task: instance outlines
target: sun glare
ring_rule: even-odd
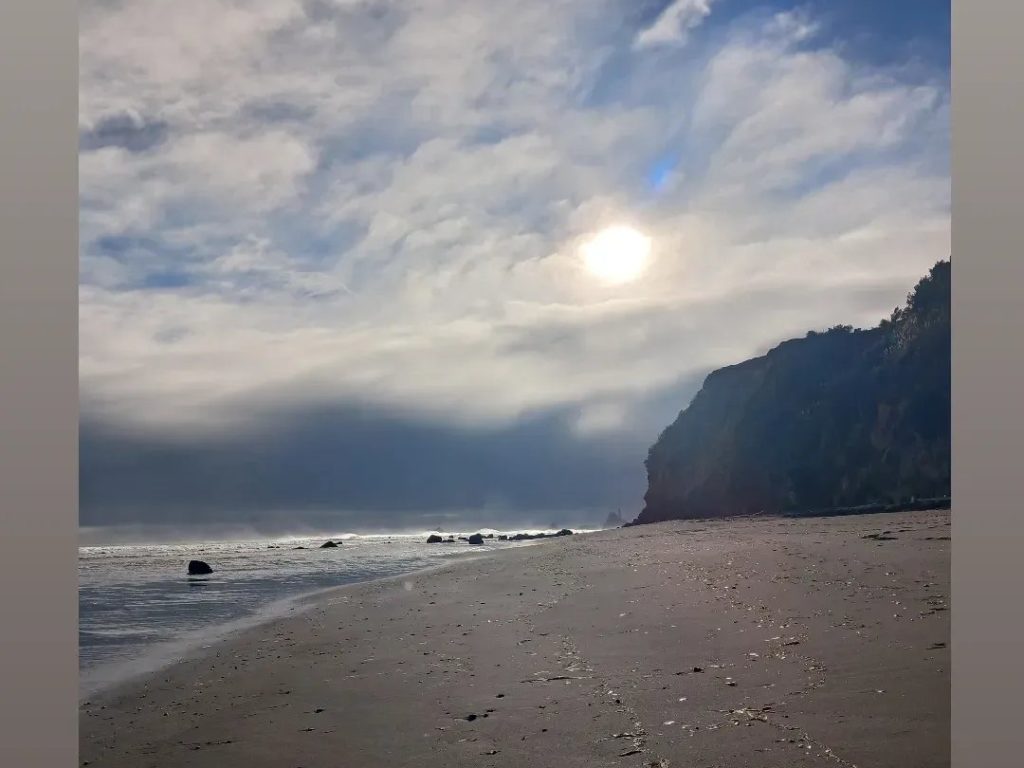
[[[616,284],[626,283],[639,278],[647,267],[651,248],[651,239],[629,226],[615,226],[600,231],[582,245],[581,251],[584,263],[589,272],[605,282]]]

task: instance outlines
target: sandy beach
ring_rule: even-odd
[[[949,511],[826,518],[673,522],[546,540],[406,577],[338,588],[306,611],[239,633],[174,666],[83,703],[80,715],[81,764],[117,768],[194,766],[300,768],[352,766],[682,766],[689,768],[848,766],[915,768],[949,765],[950,714]]]

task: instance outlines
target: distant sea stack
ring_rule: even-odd
[[[845,325],[782,343],[763,356],[711,372],[693,401],[660,436],[645,461],[648,478],[645,506],[635,522],[848,508],[871,504],[904,504],[916,499],[947,497],[950,492],[951,401],[950,332],[951,267],[949,261],[941,261],[920,281],[903,306],[873,329],[855,330]]]
[[[613,512],[608,515],[604,524],[604,528],[608,529],[621,527],[624,523],[624,520],[619,512]]]

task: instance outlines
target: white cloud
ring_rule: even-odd
[[[665,45],[682,46],[687,42],[690,32],[700,26],[711,13],[711,6],[715,0],[676,0],[666,7],[650,26],[638,33],[634,42],[634,47],[639,49]]]
[[[832,50],[803,51],[793,47],[797,39],[791,36],[728,45],[713,56],[693,115],[696,128],[705,132],[727,132],[727,137],[715,148],[706,185],[717,187],[720,193],[735,187],[749,194],[751,182],[766,190],[783,185],[797,183],[814,173],[813,163],[845,161],[857,152],[880,152],[912,140],[912,132],[935,115],[943,95],[935,86],[902,83],[880,76],[859,73]]]
[[[127,5],[88,5],[81,28],[83,131],[124,110],[168,123],[167,139],[140,152],[113,147],[82,153],[81,387],[83,407],[120,421],[192,430],[247,424],[273,410],[303,403],[358,400],[475,423],[505,421],[544,407],[579,407],[581,431],[629,428],[651,395],[700,371],[744,358],[789,335],[839,322],[872,323],[892,309],[919,275],[949,250],[949,180],[945,169],[948,93],[941,87],[852,63],[835,50],[808,45],[812,20],[785,14],[768,26],[734,28],[706,58],[686,61],[687,78],[670,69],[649,73],[651,89],[596,99],[614,50],[634,43],[615,0],[519,4],[350,2],[229,4],[138,0]],[[626,220],[653,237],[655,261],[643,280],[612,289],[585,275],[574,246],[589,231]],[[672,21],[676,45],[710,10],[710,3],[674,3],[647,32]],[[664,156],[680,156],[672,184],[653,191],[646,177]],[[187,284],[174,290],[146,286],[161,271],[184,275]]]
[[[198,194],[215,201],[225,199],[236,205],[241,201],[258,211],[265,211],[297,196],[302,178],[315,167],[315,156],[308,146],[293,136],[281,131],[269,131],[249,138],[233,136],[224,133],[201,133],[189,135],[176,142],[161,159],[161,171],[171,177],[191,194]]]

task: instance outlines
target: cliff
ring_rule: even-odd
[[[646,461],[648,488],[637,524],[672,519],[848,508],[871,504],[902,504],[914,499],[949,496],[950,488],[950,262],[938,262],[907,298],[907,303],[873,329],[855,330],[845,325],[782,343],[763,356],[710,373],[695,398],[650,448]]]

